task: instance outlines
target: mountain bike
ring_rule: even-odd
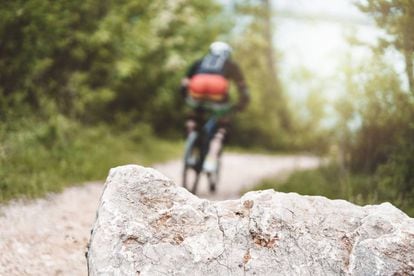
[[[221,148],[215,169],[211,171],[205,171],[203,168],[204,162],[209,151],[211,139],[214,137],[218,127],[218,120],[224,116],[228,115],[232,110],[232,106],[228,104],[205,103],[201,104],[198,103],[197,107],[199,112],[206,112],[210,114],[209,118],[204,124],[197,122],[201,127],[190,132],[185,143],[183,177],[183,187],[195,194],[196,194],[199,181],[202,174],[206,174],[208,181],[210,192],[214,193],[219,180],[221,163],[221,155],[223,147]]]

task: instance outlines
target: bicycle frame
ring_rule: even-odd
[[[198,166],[195,168],[199,174],[201,172],[203,163],[206,156],[209,150],[209,146],[212,138],[214,136],[217,125],[217,117],[213,116],[204,124],[200,131],[195,130],[190,133],[185,147],[187,153],[193,146],[198,146],[200,151],[199,162]]]
[[[209,150],[211,140],[215,133],[217,126],[218,116],[212,115],[207,121],[198,131],[194,130],[188,136],[185,148],[184,161],[183,186],[188,189],[195,194],[197,189],[198,183],[200,177],[203,172],[203,166],[204,162]],[[218,176],[218,169],[215,173],[208,172],[207,176],[209,180],[210,187],[210,191],[214,191]],[[188,170],[193,170],[195,174],[195,178],[193,184],[191,188],[189,186],[189,181],[187,177]],[[213,173],[215,177],[213,181],[213,179]],[[195,151],[195,158],[193,155]]]
[[[203,123],[201,128],[194,130],[188,135],[185,148],[183,178],[183,186],[195,194],[200,176],[203,172],[203,165],[210,148],[210,143],[216,131],[218,120],[232,111],[232,105],[228,104],[207,102],[200,102],[187,97],[187,103],[192,109],[197,110],[203,115],[207,115],[204,112],[211,114],[205,123]],[[215,171],[211,172],[207,172],[206,171],[210,186],[210,191],[214,192],[218,180],[220,160],[220,153],[217,162],[217,167]],[[189,171],[193,171],[195,175],[192,188],[189,187],[188,175]],[[196,123],[200,125],[200,121]]]

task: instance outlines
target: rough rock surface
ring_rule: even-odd
[[[87,275],[85,252],[90,236],[91,225],[95,222],[96,212],[104,183],[96,182],[68,188],[61,193],[48,195],[44,198],[33,200],[14,200],[6,204],[0,204],[0,276],[10,276],[42,275],[79,276]],[[322,161],[316,157],[300,155],[286,156],[273,156],[253,154],[239,154],[226,152],[223,156],[223,168],[218,192],[214,195],[208,193],[207,183],[200,183],[199,196],[209,199],[220,200],[239,198],[240,190],[249,188],[263,178],[275,176],[279,178],[287,176],[292,171],[317,167]],[[153,165],[156,169],[171,178],[177,183],[181,183],[182,165],[182,159]],[[248,168],[248,170],[242,170],[238,168]],[[225,185],[231,182],[231,186]]]
[[[216,202],[200,199],[174,183],[153,169],[131,165],[113,169],[108,177],[91,237],[88,254],[89,275],[414,275],[414,220],[390,204],[360,207],[342,200],[329,200],[323,197],[303,196],[293,193],[286,194],[272,191],[250,192],[238,200]]]

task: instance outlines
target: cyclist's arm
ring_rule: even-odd
[[[181,81],[180,91],[183,98],[184,96],[184,99],[187,95],[187,90],[190,80],[197,72],[199,65],[200,65],[202,60],[200,60],[202,59],[198,60],[192,64],[186,74],[186,75]]]
[[[246,107],[250,100],[250,95],[249,90],[242,72],[238,65],[235,63],[231,63],[230,78],[235,82],[239,96],[238,104],[236,106],[237,109],[242,110]]]
[[[202,61],[202,59],[198,59],[200,60],[195,61],[190,67],[187,72],[186,77],[186,78],[190,79],[196,74],[199,67]]]

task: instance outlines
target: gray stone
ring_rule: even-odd
[[[389,203],[360,207],[343,200],[332,200],[317,196],[302,196],[295,193],[281,193],[270,190],[247,193],[238,200],[216,202],[200,199],[174,183],[157,171],[133,165],[111,169],[103,192],[88,250],[88,265],[90,275],[414,275],[414,220]]]

